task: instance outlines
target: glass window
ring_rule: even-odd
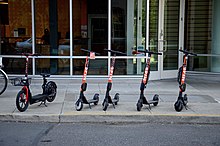
[[[82,48],[94,51],[95,52],[101,53],[101,55],[107,55],[107,52],[102,49],[107,48],[108,40],[108,0],[74,0],[73,3],[73,55],[76,56],[80,56],[84,53],[80,50]]]
[[[0,3],[0,10],[1,8],[0,15],[1,19],[0,24],[0,37],[1,41],[0,46],[0,54],[3,55],[15,55],[22,52],[31,52],[31,40],[27,40],[31,37],[32,32],[31,11],[31,0],[22,1],[16,0],[9,0],[4,3],[4,4]]]
[[[44,73],[56,74],[61,75],[69,75],[70,73],[70,68],[69,63],[70,65],[70,59],[64,58],[58,59],[54,58],[50,59],[51,58],[46,58],[44,59],[36,59],[36,74],[39,74],[43,72]]]
[[[111,23],[112,33],[111,35],[112,39],[112,43],[111,41],[112,49],[115,50],[120,51],[125,53],[127,52],[126,41],[126,36],[125,32],[126,28],[127,12],[127,0],[119,0],[121,1],[116,0],[112,0],[112,19],[112,25]]]
[[[40,0],[36,0],[35,3],[35,12],[36,34],[36,52],[41,54],[42,55],[69,56],[70,54],[70,29],[69,12],[69,0],[60,0],[54,1],[58,3],[50,3],[50,1]]]
[[[95,60],[91,59],[89,60],[88,75],[107,75],[108,67],[108,59],[104,59],[96,58]],[[76,75],[83,75],[84,67],[85,67],[85,63],[86,59],[74,59],[73,62],[73,74]]]
[[[192,59],[188,61],[189,68],[187,68],[191,71],[214,72],[220,72],[220,66],[219,68],[220,59],[220,55],[219,57],[220,51],[219,47],[220,45],[220,41],[218,41],[220,37],[220,33],[219,24],[220,26],[219,17],[220,10],[219,9],[220,5],[220,1],[214,0],[187,0],[186,3],[185,27],[185,48],[191,51],[200,54],[198,55],[200,56],[191,58]]]
[[[157,0],[150,0],[149,5],[149,50],[154,51],[152,52],[157,52],[158,50],[158,17],[159,9],[158,11],[159,5],[159,1]],[[156,55],[152,55],[151,62],[152,62],[151,65],[151,71],[157,71],[158,69],[158,56]]]

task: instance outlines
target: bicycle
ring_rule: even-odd
[[[2,71],[3,66],[2,59],[2,57],[0,57],[0,95],[3,94],[7,87],[8,81],[8,77],[6,73],[5,73],[3,69]]]

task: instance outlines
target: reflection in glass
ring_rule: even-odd
[[[95,60],[91,59],[89,60],[88,75],[107,75],[108,61],[108,59],[102,59],[96,58]],[[76,75],[82,75],[84,70],[85,63],[85,59],[74,59],[73,68],[73,74]]]
[[[19,74],[24,75],[25,73],[25,63],[26,59],[24,58],[5,58],[7,57],[3,58],[4,70],[6,72],[8,73],[6,74]],[[32,60],[33,59],[29,58],[28,70],[28,74],[32,74]]]
[[[36,59],[36,74],[45,73],[49,73],[55,75],[59,74],[60,75],[69,75],[70,73],[70,60],[65,58],[59,59],[49,58],[47,59]]]

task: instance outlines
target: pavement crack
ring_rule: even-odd
[[[40,132],[35,138],[32,143],[32,146],[37,146],[39,142],[47,142],[51,142],[51,140],[43,140],[41,141],[41,139],[49,133],[57,124],[52,124],[54,125],[50,125],[45,131],[45,129]]]
[[[64,103],[65,99],[67,95],[67,90],[66,88],[65,95],[64,100],[63,100],[61,108],[59,115],[59,124],[61,120],[61,114],[63,113]]]

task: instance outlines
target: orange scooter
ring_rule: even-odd
[[[187,93],[186,95],[185,93],[183,97],[183,91],[184,93],[186,89],[185,77],[186,79],[186,73],[187,63],[188,57],[189,55],[193,56],[197,56],[197,54],[189,52],[186,50],[179,50],[179,51],[184,53],[183,61],[183,65],[179,68],[177,80],[179,84],[179,95],[176,102],[175,101],[174,107],[177,112],[179,112],[183,109],[183,105],[187,110],[186,106],[188,102]]]
[[[111,64],[109,77],[108,79],[107,88],[104,100],[102,104],[104,112],[105,111],[106,111],[110,103],[111,104],[112,104],[115,109],[115,104],[116,106],[119,101],[119,93],[116,93],[114,97],[115,98],[111,98],[110,93],[109,93],[112,88],[112,79],[114,71],[115,62],[116,54],[127,55],[124,53],[119,51],[104,49],[106,51],[110,52],[114,54],[113,58],[111,60]]]
[[[150,59],[152,55],[153,54],[158,55],[162,55],[162,53],[154,52],[146,50],[143,51],[139,50],[141,51],[136,52],[138,51],[133,51],[133,54],[147,53],[148,54],[147,59],[146,66],[145,64],[145,69],[143,75],[142,82],[141,80],[140,92],[140,96],[136,105],[137,107],[137,111],[140,111],[143,106],[143,104],[145,104],[149,106],[149,109],[151,109],[150,105],[153,104],[155,106],[157,106],[159,102],[159,95],[157,94],[155,94],[152,100],[147,100],[147,99],[144,95],[144,89],[145,89],[149,79],[150,73]]]
[[[75,104],[75,107],[77,111],[78,111],[82,110],[83,106],[83,104],[89,104],[89,108],[91,109],[91,104],[94,103],[92,104],[97,105],[99,101],[99,95],[97,92],[94,96],[93,99],[91,99],[87,100],[87,99],[84,94],[84,93],[86,90],[87,86],[86,79],[88,71],[89,63],[89,57],[87,54],[86,59],[83,75],[81,87],[80,91],[80,95],[78,99]],[[99,54],[88,50],[82,49],[81,50],[89,53],[90,55],[90,59],[96,55],[94,54]]]

